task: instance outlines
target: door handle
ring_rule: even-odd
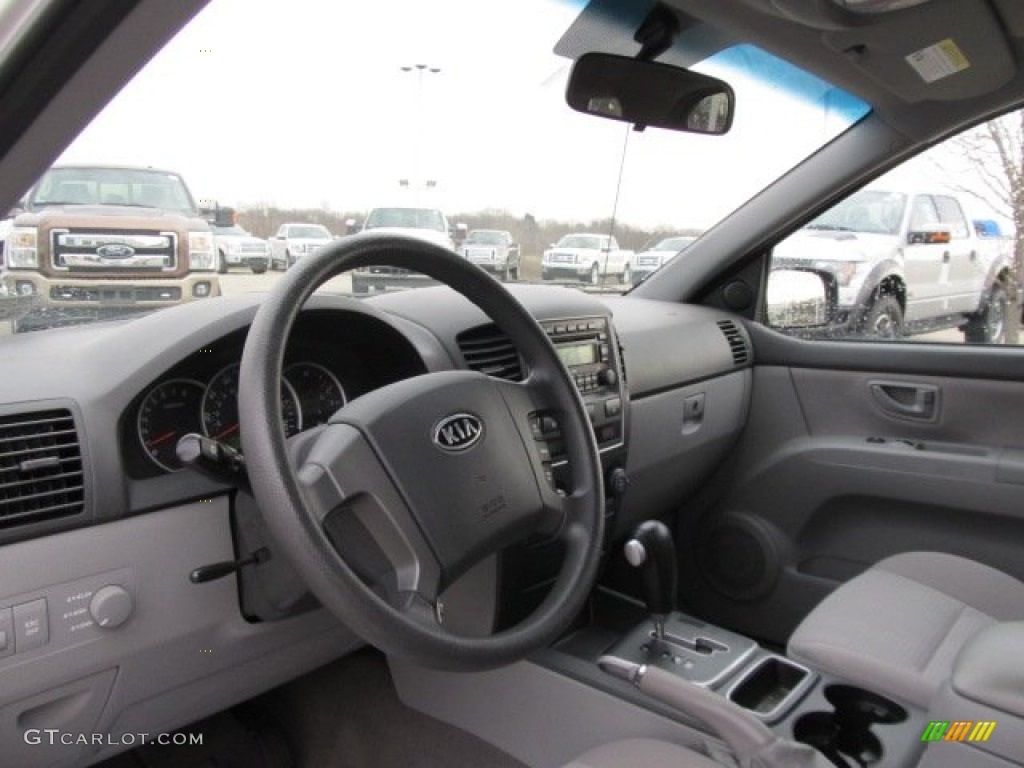
[[[943,251],[943,255],[942,262],[947,264],[950,263],[951,257],[950,251]]]
[[[870,381],[868,387],[877,406],[888,415],[898,418],[922,421],[936,421],[939,411],[941,390],[938,386],[887,381]]]

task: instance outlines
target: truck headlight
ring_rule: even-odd
[[[189,268],[194,271],[214,271],[216,263],[214,239],[211,232],[189,232]]]
[[[849,285],[863,262],[855,261],[830,261],[823,260],[813,263],[816,269],[832,272],[836,277],[839,286],[844,287]]]
[[[33,227],[14,227],[8,237],[7,252],[8,264],[9,268],[38,268],[39,262],[37,240],[37,230]]]

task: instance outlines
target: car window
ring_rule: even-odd
[[[936,195],[934,199],[940,220],[951,227],[951,237],[956,238],[963,238],[968,237],[969,231],[967,221],[960,205],[955,198],[944,195]]]
[[[1021,312],[1017,275],[1022,274],[1017,236],[1024,186],[1006,174],[1024,153],[1024,135],[1006,128],[1020,125],[1020,113],[1012,113],[955,136],[897,168],[829,208],[775,246],[771,256],[771,282],[765,308],[767,322],[784,331],[812,339],[991,344],[1019,344]],[[793,310],[812,301],[827,304],[830,287],[837,299],[831,312],[800,313]],[[812,272],[820,277],[818,288],[810,289],[806,279],[793,279],[786,272]],[[785,317],[818,317],[813,325],[772,320]],[[902,215],[909,199],[909,216]]]
[[[284,271],[313,250],[284,239],[324,239],[390,227],[444,246],[504,280],[557,284],[592,292],[625,292],[669,261],[640,265],[634,259],[648,243],[704,231],[869,113],[871,106],[753,45],[708,31],[679,40],[674,62],[729,81],[739,106],[729,132],[721,137],[633,127],[576,113],[566,105],[566,87],[580,41],[570,31],[588,4],[553,0],[468,4],[458,0],[439,0],[428,10],[414,0],[380,3],[296,0],[287,7],[244,0],[213,0],[118,94],[60,157],[53,178],[38,189],[54,204],[155,209],[145,221],[136,215],[131,226],[179,253],[163,255],[161,279],[174,282],[166,304],[269,289]],[[11,322],[11,327],[37,329],[152,311],[153,303],[110,303],[88,286],[128,285],[141,294],[155,273],[138,259],[99,258],[67,294],[100,296],[95,311],[54,311],[51,288],[70,286],[65,274],[57,287],[50,235],[28,223],[14,227],[5,269],[22,273],[3,278],[3,291],[31,293],[14,311],[40,314],[32,323]],[[233,208],[239,226],[259,238],[272,238],[270,264],[258,274],[220,263],[201,207]],[[414,274],[363,270],[336,279],[323,289],[361,296],[431,284]],[[460,247],[472,230],[492,231],[517,247],[509,258],[469,253]],[[169,93],[187,93],[191,121],[153,120],[166,112]],[[288,83],[290,104],[317,105],[306,112],[272,108],[267,83]],[[468,27],[502,29],[502,35],[466,38],[458,25],[436,23],[440,19],[462,18]],[[665,179],[700,179],[700,183],[677,185],[666,195]],[[367,29],[388,29],[390,44],[384,47]],[[345,84],[337,98],[324,98],[328,82]],[[552,252],[554,245],[581,250],[578,258]],[[77,229],[70,210],[64,210],[62,228]],[[88,179],[70,168],[99,167]],[[239,116],[259,115],[239,130]],[[581,251],[603,249],[599,259]]]

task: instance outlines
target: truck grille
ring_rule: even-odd
[[[143,230],[109,229],[55,229],[49,234],[53,267],[58,270],[95,272],[99,271],[114,272],[130,270],[134,272],[170,272],[175,270],[177,265],[178,238],[175,232],[155,232]]]

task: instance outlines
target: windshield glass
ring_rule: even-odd
[[[367,219],[365,229],[387,228],[391,227],[398,228],[429,229],[444,232],[445,228],[443,215],[437,210],[414,208],[377,208],[372,211]]]
[[[691,237],[680,237],[676,238],[670,238],[663,240],[656,245],[653,250],[676,252],[680,251],[693,242],[695,238]]]
[[[214,233],[218,236],[249,236],[249,233],[241,227],[237,225],[231,226],[214,226],[213,229]]]
[[[581,235],[569,235],[560,239],[557,244],[557,247],[568,248],[576,248],[597,250],[604,246],[605,239],[597,236]]]
[[[120,205],[158,208],[196,216],[195,207],[180,177],[176,174],[139,169],[67,167],[50,169],[29,194],[28,205],[29,210],[38,210],[51,206],[74,205]]]
[[[210,296],[264,291],[313,249],[292,239],[323,239],[394,227],[449,248],[506,281],[557,283],[588,291],[623,292],[662,265],[634,259],[650,242],[667,251],[683,248],[674,238],[700,234],[866,114],[869,106],[749,44],[722,46],[716,29],[688,29],[660,60],[724,78],[736,92],[733,128],[722,137],[644,129],[575,112],[566,105],[566,88],[573,60],[585,52],[602,5],[563,0],[522,0],[512,3],[398,0],[388,3],[297,0],[287,5],[236,0],[213,0],[134,78],[58,159],[62,166],[88,166],[47,173],[34,192],[28,207],[66,206],[20,228],[6,266],[33,279],[5,278],[6,293],[35,292],[11,311],[41,314],[33,328],[122,316]],[[217,246],[201,237],[202,221],[172,228],[165,218],[132,216],[130,230],[145,237],[146,259],[138,242],[125,243],[117,217],[142,212],[148,206],[172,213],[230,209],[243,230],[270,241],[269,268],[257,274],[218,260]],[[320,290],[365,295],[431,284],[420,275],[364,269],[334,279]],[[84,239],[66,238],[57,244],[89,253],[54,254],[50,227],[72,231],[83,226],[74,205],[104,206],[105,226]],[[268,96],[268,83],[289,83],[288,103],[317,104],[317,110],[298,115]],[[167,111],[170,93],[188,93],[189,120],[154,119]],[[463,244],[507,242],[515,248],[488,261],[462,248]],[[552,247],[606,250],[598,261],[567,260]],[[96,291],[114,282],[138,295],[160,295],[160,302],[125,302],[125,292]],[[341,96],[323,98],[334,81],[346,83]],[[369,29],[388,29],[388,46],[365,32]],[[52,294],[57,289],[70,298],[55,309]],[[237,115],[259,115],[240,130]]]
[[[813,230],[829,230],[892,235],[898,233],[902,222],[907,200],[906,194],[879,190],[865,190],[846,199],[809,223],[806,228]]]
[[[330,239],[331,235],[329,231],[323,227],[317,226],[290,226],[287,231],[287,237],[294,239]]]
[[[496,245],[503,245],[506,241],[506,236],[500,232],[474,230],[467,235],[466,242],[470,243]]]

